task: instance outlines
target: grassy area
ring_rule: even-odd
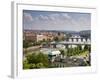
[[[76,56],[85,57],[89,55],[89,51],[85,51],[85,52],[78,54],[80,55],[76,55],[74,56],[78,57]]]

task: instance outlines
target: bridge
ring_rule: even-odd
[[[67,48],[73,48],[78,46],[79,44],[82,48],[83,50],[85,46],[86,45],[91,46],[91,42],[89,41],[83,41],[79,42],[75,41],[65,41],[55,42],[56,41],[50,43],[51,47],[56,48],[58,44],[59,45],[63,45]]]
[[[71,41],[67,41],[55,42],[56,41],[52,42],[49,44],[54,45],[60,44],[65,45],[91,45],[91,42],[90,41],[84,42],[77,42]]]

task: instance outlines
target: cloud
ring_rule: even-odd
[[[35,17],[35,19],[39,21],[40,20],[48,20],[52,21],[61,20],[70,19],[70,17],[67,13],[63,13],[59,14],[60,13],[56,13],[52,14],[46,15],[41,14]]]
[[[81,16],[78,20],[79,23],[80,21],[80,26],[84,25],[85,26],[91,26],[90,22],[91,24],[91,20],[87,20],[89,19],[86,17]]]
[[[36,15],[33,16],[32,13],[24,13],[24,28],[31,29],[41,29],[39,30],[43,29],[47,30],[46,29],[50,30],[48,29],[52,30],[56,29],[59,30],[63,29],[64,30],[76,30],[76,31],[84,29],[90,29],[91,24],[90,17],[85,16],[88,14],[83,15],[78,13],[79,14],[75,13],[70,13],[72,14],[68,13],[51,13],[45,14],[47,13],[43,14],[44,13]]]
[[[63,13],[61,14],[63,18],[68,19],[72,18],[66,13]]]
[[[24,13],[23,18],[24,18],[24,22],[27,23],[29,23],[33,21],[34,20],[30,13]]]

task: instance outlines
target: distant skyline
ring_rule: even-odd
[[[91,14],[89,13],[84,13],[68,12],[63,12],[47,11],[41,11],[27,10],[23,10],[23,27],[24,29],[33,30],[57,30],[72,31],[78,31],[87,30],[91,30]]]

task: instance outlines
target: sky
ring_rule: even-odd
[[[26,31],[26,29],[31,30],[58,30],[71,31],[75,31],[90,30],[91,28],[91,14],[89,13],[69,12],[61,12],[47,11],[43,11],[27,10],[23,10],[23,27]]]

